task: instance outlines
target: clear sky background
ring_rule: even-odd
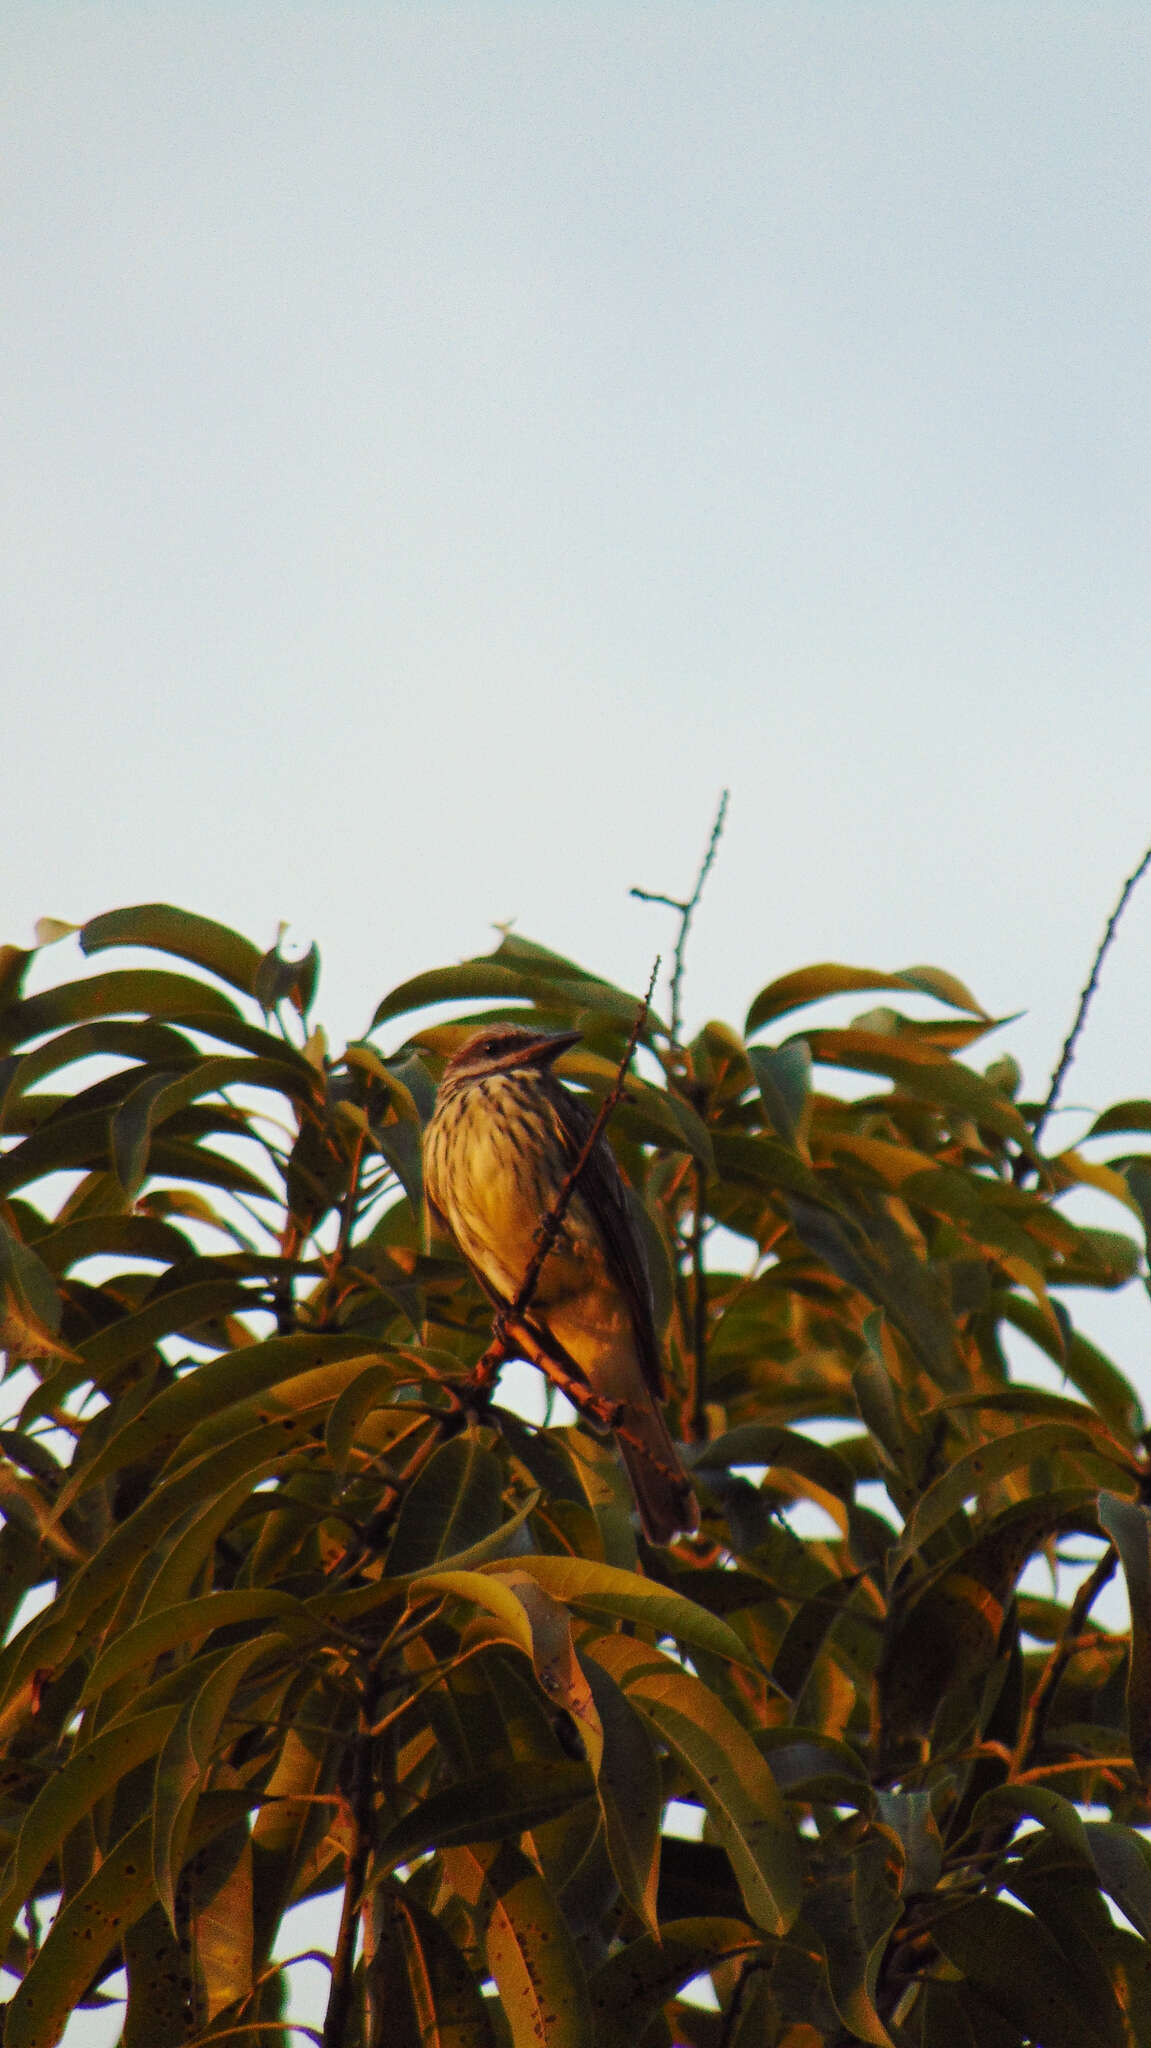
[[[4,834],[0,937],[27,943],[33,921],[164,897],[271,940],[281,917],[325,955],[320,1011],[335,1038],[362,1031],[381,992],[418,969],[488,949],[500,919],[636,989],[670,923],[627,889],[689,890],[721,787],[732,788],[730,823],[692,942],[687,1017],[741,1016],[762,983],[813,958],[951,967],[995,1012],[1028,1011],[1003,1037],[1043,1088],[1111,902],[1151,838],[1151,669],[1149,633],[1151,14],[1141,5],[882,5],[860,0],[501,5],[5,3],[0,19],[0,473]],[[1151,879],[1114,953],[1066,1099],[1090,1105],[1151,1093]]]

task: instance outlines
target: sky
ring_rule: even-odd
[[[272,941],[282,918],[325,959],[319,1011],[335,1040],[362,1032],[381,994],[417,970],[490,949],[500,920],[636,990],[674,927],[629,887],[688,893],[724,787],[730,818],[691,941],[684,1009],[738,1021],[762,984],[812,959],[948,966],[997,1014],[1027,1013],[1002,1035],[1039,1093],[1055,1060],[1109,908],[1151,839],[1151,646],[1149,634],[1151,19],[1144,5],[884,5],[865,0],[356,6],[7,0],[0,16],[0,738],[7,827],[0,871],[0,938],[27,944],[34,921],[164,898]],[[1065,1100],[1084,1107],[1151,1093],[1151,878],[1114,949]]]

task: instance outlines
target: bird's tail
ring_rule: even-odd
[[[644,1532],[650,1543],[666,1544],[678,1535],[695,1532],[701,1519],[695,1493],[663,1418],[653,1401],[640,1407],[625,1400],[616,1429],[616,1439],[629,1476]]]

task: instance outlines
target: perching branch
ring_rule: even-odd
[[[730,792],[723,790],[707,847],[691,897],[684,901],[636,887],[631,887],[630,895],[642,901],[660,904],[680,913],[680,927],[675,949],[670,991],[670,1031],[672,1045],[678,1047],[682,1022],[681,992],[685,961],[685,948],[692,917],[698,905],[718,848],[725,821]]]
[[[493,1342],[468,1377],[468,1390],[485,1392],[490,1388],[501,1365],[512,1355],[511,1325],[521,1323],[532,1298],[544,1264],[554,1245],[580,1178],[614,1110],[624,1094],[628,1069],[646,1024],[661,958],[657,957],[611,1089],[602,1102],[578,1156],[537,1229],[535,1248],[513,1302],[495,1314]]]
[[[1098,986],[1102,966],[1133,892],[1151,864],[1151,846],[1149,846],[1138,866],[1127,879],[1108,921],[1095,955],[1089,978],[1081,994],[1075,1018],[1052,1078],[1046,1099],[1033,1126],[1033,1140],[1037,1149],[1043,1129],[1056,1105],[1067,1073],[1073,1061],[1077,1044]],[[1028,1169],[1029,1161],[1021,1154],[1015,1163],[1014,1176],[1018,1183]]]

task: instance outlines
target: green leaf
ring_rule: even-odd
[[[874,2004],[879,1974],[891,1930],[900,1917],[901,1907],[886,1868],[886,1847],[877,1836],[859,1842],[804,1899],[803,1924],[814,1929],[824,1951],[829,1986],[836,2008],[853,2038],[884,2048],[896,2048]]]
[[[933,1921],[932,1936],[946,1958],[965,1975],[996,2012],[1048,2048],[1112,2048],[1111,2032],[1098,2030],[1096,2013],[1081,2003],[1063,1951],[1037,1920],[1000,1900],[986,1896],[973,1899],[955,1911],[940,1915]]]
[[[645,1723],[601,1664],[591,1657],[579,1659],[588,1682],[602,1729],[602,1752],[596,1779],[610,1860],[624,1896],[653,1936],[658,1936],[657,1893],[658,1887],[661,1815],[663,1799],[659,1759]]]
[[[762,1948],[762,1936],[745,1922],[717,1917],[665,1921],[658,1930],[639,1937],[601,1963],[590,1979],[589,1992],[595,2023],[594,2048],[634,2048],[647,2038],[647,2029],[673,1995],[691,1979],[723,1961],[754,1954]]]
[[[972,1817],[973,1830],[992,1825],[1001,1817],[1033,1818],[1042,1825],[1065,1853],[1085,1863],[1090,1861],[1090,1845],[1083,1821],[1071,1802],[1050,1789],[1028,1784],[1007,1783],[993,1788],[979,1799]]]
[[[1019,1109],[991,1083],[933,1046],[910,1040],[893,1041],[883,1035],[854,1030],[820,1030],[808,1034],[813,1062],[884,1076],[909,1095],[967,1116],[1002,1136],[1013,1140],[1030,1155],[1033,1151],[1031,1132]]]
[[[0,1879],[4,1891],[0,1907],[0,1938],[5,1938],[26,1899],[34,1895],[39,1878],[59,1852],[65,1837],[126,1774],[157,1753],[177,1720],[178,1707],[170,1706],[139,1715],[116,1725],[75,1751],[65,1764],[47,1779],[26,1814],[15,1850]]]
[[[1085,1134],[1087,1138],[1122,1132],[1143,1132],[1151,1130],[1151,1102],[1137,1099],[1125,1101],[1110,1107],[1095,1119]]]
[[[810,1095],[811,1052],[806,1040],[798,1039],[777,1049],[755,1046],[747,1048],[747,1056],[753,1070],[766,1114],[780,1139],[791,1146],[797,1142],[802,1118]]]
[[[199,1364],[154,1396],[141,1413],[123,1425],[64,1492],[62,1509],[81,1491],[118,1470],[150,1459],[158,1467],[175,1454],[179,1462],[191,1461],[220,1442],[237,1437],[247,1429],[319,1399],[334,1399],[348,1380],[354,1380],[365,1365],[378,1363],[378,1353],[357,1338],[299,1334],[268,1339]],[[338,1368],[351,1364],[355,1369],[342,1376]],[[194,1433],[203,1426],[204,1442]]]
[[[105,1960],[155,1897],[149,1859],[150,1818],[143,1819],[108,1853],[90,1878],[57,1915],[36,1958],[5,2009],[5,2048],[55,2048],[67,2021]],[[187,1845],[192,1853],[247,1811],[250,1795],[228,1791],[206,1794]]]
[[[147,1018],[196,1011],[211,1017],[237,1017],[234,1004],[220,990],[191,978],[161,970],[140,969],[112,971],[51,989],[11,1006],[0,1019],[0,1052],[6,1052],[58,1027],[107,1016],[136,1015]]]
[[[576,969],[568,979],[507,965],[503,947],[498,954],[421,974],[392,991],[379,1005],[372,1020],[371,1030],[396,1016],[442,1002],[486,998],[521,1000],[574,1019],[585,1012],[630,1029],[639,1009],[638,999],[592,977],[580,978]],[[649,1013],[646,1041],[653,1030],[662,1028],[654,1013]]]
[[[315,1637],[318,1625],[296,1598],[273,1589],[218,1590],[154,1611],[120,1633],[99,1656],[82,1689],[80,1704],[90,1703],[127,1674],[149,1666],[158,1657],[179,1644],[195,1644],[217,1629],[234,1627],[243,1623],[276,1621],[280,1629]]]
[[[705,1480],[709,1468],[754,1467],[779,1467],[809,1480],[819,1488],[843,1500],[851,1500],[854,1490],[854,1477],[849,1466],[832,1449],[783,1426],[749,1421],[739,1425],[705,1444],[688,1448],[691,1465]]]
[[[1086,1840],[1101,1885],[1146,1940],[1151,1940],[1151,1844],[1135,1829],[1116,1823],[1089,1822],[1084,1825]]]
[[[204,1661],[209,1668],[203,1683],[183,1708],[158,1757],[151,1827],[151,1872],[155,1891],[166,1911],[174,1932],[179,1939],[175,1892],[191,1839],[193,1818],[205,1788],[216,1745],[236,1691],[255,1663],[293,1648],[290,1636],[272,1633]]]
[[[787,974],[760,991],[750,1007],[745,1026],[745,1036],[780,1016],[830,996],[879,989],[907,989],[925,993],[946,1004],[983,1019],[987,1014],[961,982],[940,969],[920,966],[892,974],[865,968],[853,968],[833,963],[822,963]]]
[[[1128,1591],[1131,1620],[1131,1645],[1127,1691],[1128,1732],[1133,1762],[1144,1782],[1151,1781],[1151,1509],[1104,1490],[1099,1497],[1099,1519],[1118,1551]]]
[[[900,1547],[901,1556],[911,1556],[935,1534],[967,1500],[1010,1473],[1026,1468],[1062,1450],[1077,1456],[1117,1463],[1111,1442],[1103,1430],[1091,1431],[1077,1424],[1059,1421],[1039,1423],[987,1440],[953,1460],[948,1469],[920,1497],[906,1525]]]
[[[644,1623],[660,1635],[671,1636],[686,1647],[704,1650],[755,1670],[759,1668],[744,1642],[722,1618],[654,1581],[615,1567],[584,1558],[539,1555],[516,1557],[515,1569],[529,1573],[548,1593],[588,1614]],[[485,1567],[485,1574],[497,1574],[505,1568],[498,1563]]]
[[[498,1458],[469,1435],[459,1435],[440,1445],[414,1480],[403,1499],[388,1554],[388,1573],[393,1579],[424,1570],[484,1539],[501,1526],[504,1473]]]
[[[849,1577],[830,1581],[800,1605],[789,1623],[772,1663],[771,1674],[773,1681],[788,1698],[798,1701],[811,1675],[817,1659],[842,1612],[856,1590],[858,1578]]]
[[[379,1979],[381,2003],[386,2014],[388,2048],[498,2048],[487,2005],[459,1951],[437,1919],[421,1905],[410,1887],[389,1880],[379,1884],[373,1898],[373,1924],[377,1947],[371,1970]]]
[[[87,955],[116,946],[132,946],[159,950],[181,958],[218,976],[246,995],[252,995],[259,951],[251,942],[216,921],[164,904],[147,904],[105,913],[89,921],[80,931],[80,945]]]
[[[1144,1417],[1137,1395],[1124,1376],[1098,1348],[1078,1330],[1072,1329],[1069,1342],[1057,1339],[1049,1319],[1036,1303],[1018,1294],[1001,1291],[992,1295],[991,1305],[1008,1323],[1024,1332],[1060,1369],[1122,1441],[1129,1443],[1144,1430]]]
[[[599,1661],[674,1754],[710,1816],[716,1835],[727,1853],[751,1918],[770,1933],[784,1934],[801,1904],[799,1843],[785,1813],[773,1776],[751,1737],[719,1699],[701,1681],[632,1638],[602,1635],[585,1645],[586,1653]]]
[[[554,1893],[536,1868],[509,1842],[496,1851],[459,1848],[446,1852],[442,1860],[449,1881],[471,1907],[484,1940],[488,1969],[496,1984],[500,2008],[507,2021],[515,2048],[587,2048],[594,2036],[586,1980],[574,1938],[568,1928]]]
[[[406,1864],[430,1850],[441,1850],[465,1844],[515,1838],[595,1794],[594,1778],[586,1762],[518,1760],[513,1766],[498,1766],[474,1779],[458,1781],[430,1794],[383,1835],[376,1848],[377,1867],[388,1869]]]

